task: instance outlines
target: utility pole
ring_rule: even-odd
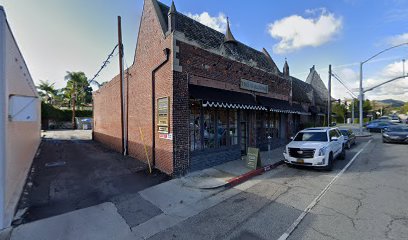
[[[362,80],[363,80],[362,76],[363,72],[362,73],[363,66],[363,62],[360,62],[360,76],[359,93],[359,127],[361,134],[363,131],[363,100],[364,98],[363,93],[364,95],[363,90]]]
[[[77,84],[74,80],[74,89],[72,99],[72,126],[75,131],[76,127],[76,123],[75,119],[76,111],[76,99],[77,95],[76,94]]]
[[[328,113],[327,116],[328,126],[330,126],[331,122],[331,78],[332,74],[331,65],[329,65],[329,70],[328,87],[328,111],[327,109]]]
[[[127,141],[125,131],[126,122],[125,124],[126,119],[125,114],[125,97],[124,95],[125,91],[124,87],[125,89],[123,70],[123,48],[122,39],[121,22],[121,18],[122,17],[118,16],[118,39],[119,55],[120,85],[120,91],[121,111],[121,126],[122,146],[122,151],[123,155],[127,155]]]
[[[354,120],[355,116],[354,113],[355,115],[354,110],[355,112],[354,108],[354,105],[355,101],[354,103],[354,97],[352,97],[352,124],[354,124]]]

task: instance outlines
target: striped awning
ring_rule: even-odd
[[[211,107],[224,108],[237,109],[260,110],[266,111],[267,109],[266,107],[259,104],[255,101],[255,97],[253,95],[249,94],[226,90],[214,88],[195,85],[189,84],[189,94],[191,99],[202,100],[202,107]]]
[[[288,101],[277,99],[260,96],[257,97],[259,103],[263,106],[267,107],[271,112],[285,113],[298,114],[307,114],[299,104],[295,104],[291,105]]]

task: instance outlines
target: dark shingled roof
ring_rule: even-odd
[[[270,61],[265,54],[246,45],[238,41],[233,43],[224,43],[224,34],[202,24],[176,11],[175,19],[176,21],[175,27],[176,31],[183,33],[188,40],[195,42],[205,49],[211,49],[223,52],[228,56],[232,57],[239,61],[244,62],[253,66],[269,72],[278,73],[279,71],[275,63]],[[168,23],[168,19],[167,15],[169,10],[169,7],[160,2],[158,2],[166,27]]]
[[[292,83],[292,98],[294,101],[301,102],[312,103],[313,93],[313,89],[311,85],[301,80],[294,77],[291,77]]]

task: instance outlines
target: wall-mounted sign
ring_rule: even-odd
[[[159,138],[163,139],[172,140],[173,140],[173,138],[172,133],[167,133],[169,134],[164,133],[160,133],[159,136]]]
[[[159,98],[157,99],[158,117],[158,122],[157,124],[159,133],[169,133],[169,97],[162,97],[164,98]]]
[[[264,93],[268,93],[268,85],[259,83],[252,81],[247,80],[245,79],[241,79],[240,88],[242,89],[259,92]]]

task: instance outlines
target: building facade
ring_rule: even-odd
[[[27,176],[41,139],[40,132],[40,100],[33,81],[23,57],[18,47],[6,18],[3,7],[0,6],[0,229],[9,227],[13,218]]]
[[[284,145],[292,135],[306,124],[319,125],[323,124],[327,101],[327,90],[313,66],[309,74],[310,82],[305,82],[290,76],[289,66],[286,60],[282,73],[265,49],[258,51],[236,40],[227,24],[226,33],[220,33],[178,12],[173,4],[169,7],[155,0],[145,0],[133,65],[128,70],[129,74],[124,78],[128,94],[124,97],[128,103],[126,114],[128,122],[124,127],[128,133],[128,153],[135,158],[151,162],[155,167],[166,173],[176,175],[213,166],[225,162],[238,159],[246,153],[248,147],[257,147],[264,150]],[[119,151],[123,150],[121,131],[120,92],[120,79],[118,76],[94,93],[94,139]]]

